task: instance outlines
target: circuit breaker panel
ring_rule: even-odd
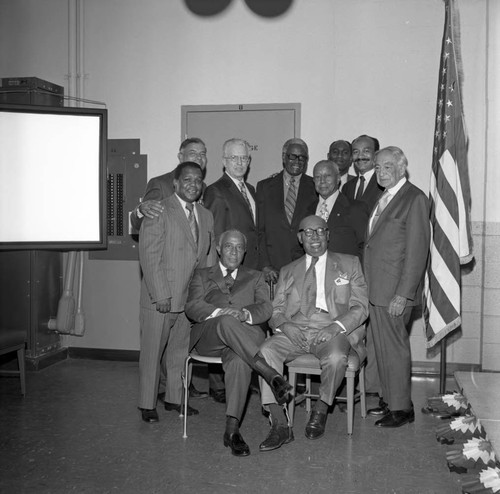
[[[97,250],[89,251],[89,260],[138,260],[138,232],[133,230],[130,220],[130,215],[139,203],[146,187],[147,179],[147,155],[140,155],[140,139],[112,139],[107,142],[108,149],[107,170],[107,222],[108,248],[104,250]]]

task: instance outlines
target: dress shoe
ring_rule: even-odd
[[[292,398],[291,392],[293,388],[281,375],[274,376],[269,384],[276,400],[279,405],[283,405],[289,402]]]
[[[146,409],[140,408],[142,417],[142,420],[148,423],[152,423],[157,422],[159,421],[158,412],[157,414],[156,408],[152,409]]]
[[[399,410],[391,411],[382,418],[374,423],[379,427],[385,427],[394,428],[399,427],[405,424],[414,422],[415,417],[413,408],[406,410]]]
[[[208,393],[207,392],[203,392],[196,389],[192,383],[189,388],[189,394],[190,398],[199,398],[199,399],[208,397]]]
[[[313,410],[311,413],[305,429],[305,435],[307,438],[312,440],[320,438],[324,435],[327,417],[327,413],[318,412]]]
[[[236,456],[241,457],[250,455],[250,451],[249,447],[242,437],[240,433],[238,432],[231,433],[225,432],[223,437],[224,447],[230,447],[233,455]]]
[[[265,440],[260,444],[259,448],[262,452],[266,451],[270,451],[278,448],[285,444],[289,443],[294,440],[293,432],[292,428],[287,425],[281,425],[275,422],[271,426],[271,428]]]
[[[165,392],[160,392],[162,393],[158,393],[157,398],[160,402],[164,403],[165,401]]]
[[[379,406],[375,408],[369,409],[366,414],[373,416],[378,417],[386,416],[390,411],[387,404],[381,399],[379,399]]]
[[[184,407],[184,405],[174,404],[173,403],[165,402],[164,404],[165,410],[170,411],[177,411],[178,413],[183,415]],[[190,416],[199,414],[199,411],[193,408],[188,405],[187,408],[187,415]]]
[[[221,389],[217,390],[210,389],[209,392],[210,396],[218,403],[226,404],[226,398],[225,389]]]

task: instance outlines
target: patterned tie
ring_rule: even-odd
[[[390,193],[386,190],[382,196],[381,197],[377,205],[377,207],[371,223],[370,233],[372,232],[380,216],[384,210],[388,203],[390,198]]]
[[[199,231],[198,224],[196,220],[196,217],[194,213],[194,207],[193,203],[186,203],[186,206],[185,206],[189,213],[188,216],[188,221],[196,244],[198,243],[199,235]]]
[[[317,257],[311,257],[311,263],[305,275],[301,297],[301,305],[300,312],[305,316],[309,318],[316,309],[316,275],[315,266],[319,258]]]
[[[291,176],[289,183],[288,191],[286,196],[285,203],[285,210],[288,221],[291,225],[296,202],[296,191],[295,178]]]
[[[252,208],[248,196],[246,192],[246,189],[244,184],[243,181],[240,181],[239,183],[239,187],[242,194],[249,208],[251,216],[255,224],[255,220]]]
[[[364,187],[365,177],[362,175],[360,175],[359,180],[359,185],[355,198],[355,200],[360,200],[362,197],[364,191]]]
[[[228,268],[224,277],[225,284],[229,291],[231,291],[235,281],[231,275],[234,270],[235,269],[230,269]]]
[[[326,221],[328,221],[329,216],[328,207],[326,201],[323,201],[319,211],[319,216],[325,220]]]

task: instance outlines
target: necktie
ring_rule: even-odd
[[[307,270],[305,275],[301,297],[301,305],[300,312],[305,316],[309,318],[316,308],[316,277],[315,266],[318,260],[318,257],[311,257],[311,264]]]
[[[329,221],[328,220],[329,215],[328,208],[326,201],[324,201],[321,206],[319,212],[319,216],[325,220],[325,221]]]
[[[291,225],[296,202],[296,191],[295,178],[291,176],[289,183],[288,191],[286,196],[285,203],[285,210],[288,221]]]
[[[359,185],[355,198],[355,200],[360,200],[362,197],[364,191],[364,187],[365,177],[362,175],[360,175],[359,180]]]
[[[199,234],[198,223],[197,225],[196,217],[193,210],[194,206],[193,203],[186,203],[186,208],[189,212],[188,216],[188,220],[196,245],[198,242]]]
[[[248,196],[246,192],[246,189],[244,184],[243,181],[240,181],[239,183],[239,187],[242,194],[248,206],[253,220],[255,221],[252,208]]]
[[[231,275],[234,270],[232,269],[227,269],[226,274],[224,277],[224,279],[226,286],[230,292],[234,284],[234,280],[235,281]]]
[[[388,191],[385,191],[378,203],[377,206],[375,213],[373,217],[371,225],[370,232],[373,231],[374,228],[380,216],[389,202],[390,195]]]

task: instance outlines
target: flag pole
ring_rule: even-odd
[[[441,339],[440,346],[441,344],[440,353],[440,390],[440,394],[444,395],[446,391],[446,375],[447,359],[446,336]]]

